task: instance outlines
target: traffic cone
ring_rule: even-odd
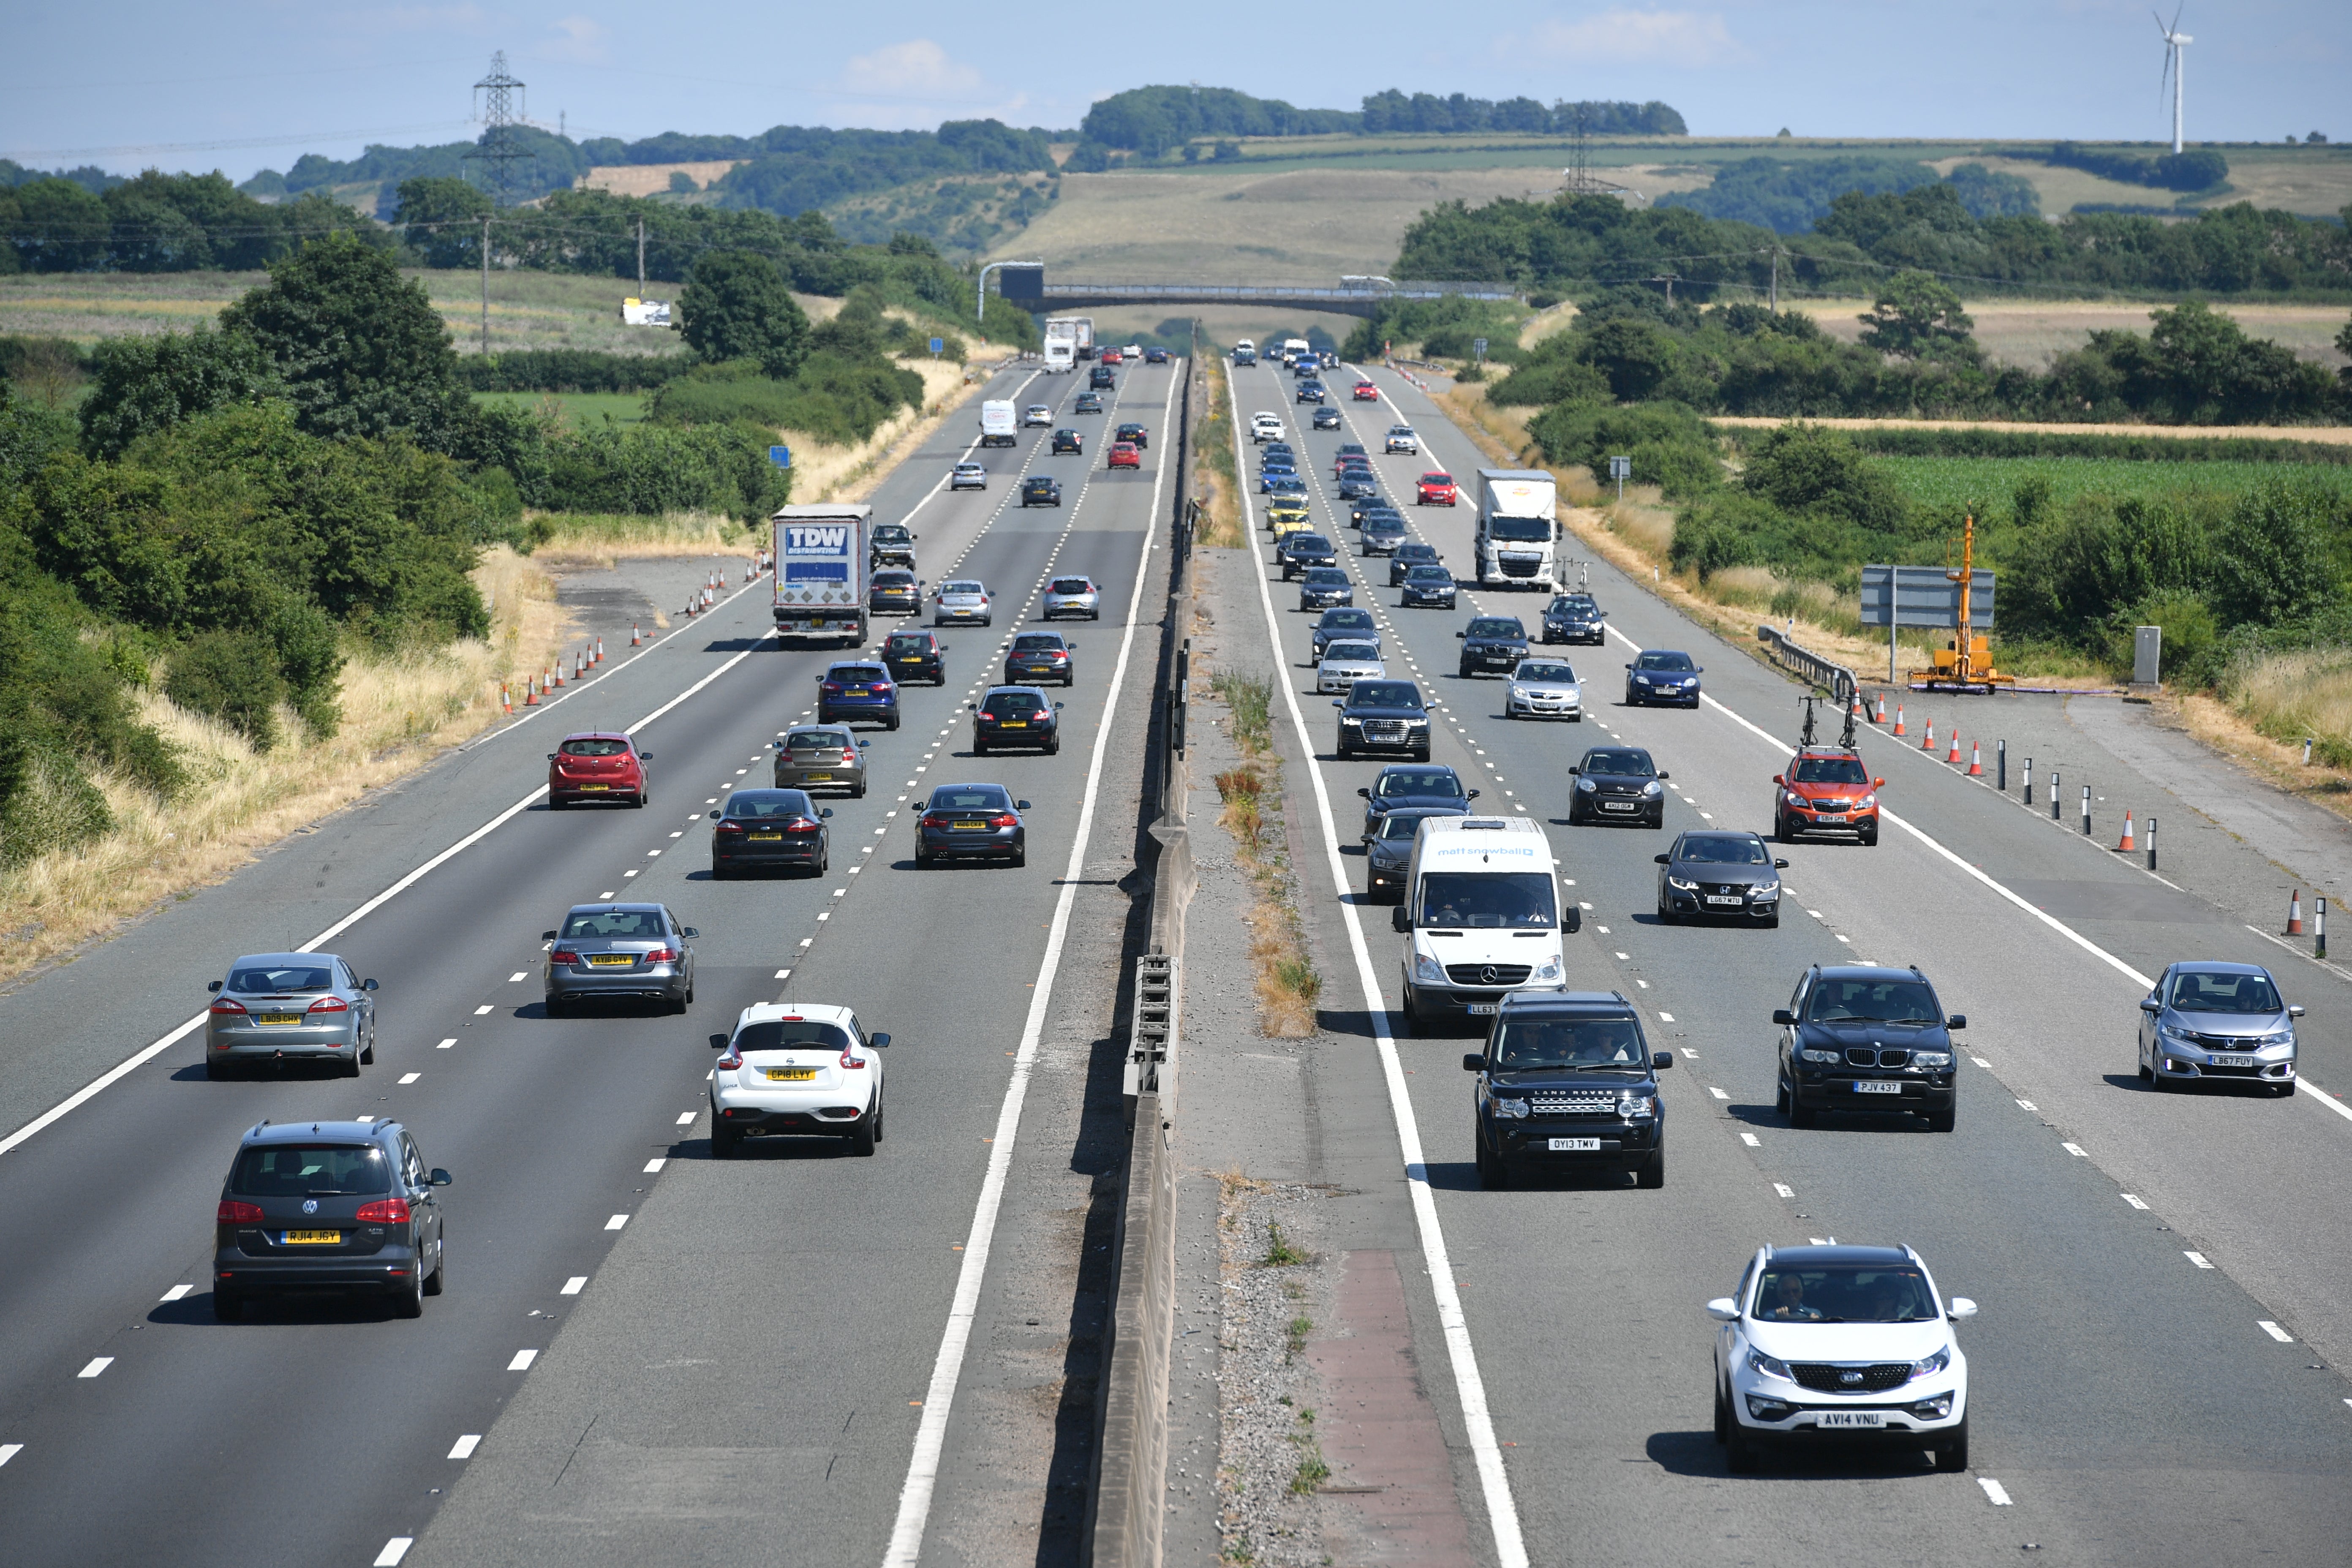
[[[560,689],[563,687],[564,683],[560,659],[553,669],[551,679],[548,683],[551,689]]]
[[[510,687],[506,683],[502,682],[500,691],[500,700],[503,716],[512,716],[512,704]]]
[[[1864,707],[1857,690],[1852,700],[1851,717],[1859,720],[1864,718]]]
[[[2133,813],[2127,807],[2125,824],[2117,848],[2118,852],[2133,852],[2136,848]]]
[[[539,691],[536,684],[527,680],[527,689],[526,706],[537,706],[540,702]]]
[[[596,640],[593,662],[598,664],[603,662],[604,656],[601,635]]]
[[[1935,735],[1931,718],[1927,724],[1922,746],[1923,751],[1932,753],[1935,749]]]
[[[2299,888],[2294,891],[2291,899],[2289,917],[2285,934],[2292,936],[2300,935],[2304,933],[2303,907]]]
[[[641,627],[638,624],[633,623],[631,646],[635,647],[642,645],[642,634]]]
[[[1948,764],[1958,765],[1960,760],[1957,731],[1950,731],[1949,752],[1946,759]]]
[[[1980,743],[1972,742],[1969,773],[1969,776],[1980,777],[1984,775],[1980,759]],[[2126,828],[2126,840],[2130,837]]]
[[[1892,733],[1896,736],[1903,736],[1906,734],[1903,706],[1898,702],[1895,720]]]
[[[1885,711],[1883,693],[1876,698],[1874,711],[1870,721],[1874,725],[1883,726],[1885,722]]]

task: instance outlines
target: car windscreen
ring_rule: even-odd
[[[1583,773],[1641,777],[1651,777],[1655,770],[1647,752],[1631,749],[1596,749],[1587,754],[1580,765]]]
[[[1776,1321],[1897,1323],[1936,1321],[1940,1314],[1927,1279],[1916,1266],[1906,1264],[1801,1264],[1766,1268],[1760,1274],[1750,1310],[1755,1318]]]
[[[1345,571],[1333,567],[1311,567],[1306,574],[1304,580],[1307,584],[1317,587],[1344,587],[1349,585],[1349,580]]]
[[[1687,653],[1650,651],[1640,654],[1635,667],[1641,670],[1675,671],[1687,672],[1695,668]]]
[[[1760,839],[1747,836],[1727,835],[1690,835],[1683,839],[1675,858],[1685,863],[1720,865],[1761,865],[1769,863],[1769,858]]]
[[[876,524],[872,537],[876,542],[907,542],[911,537],[909,531],[904,524],[893,523]],[[980,467],[975,463],[959,465],[969,468]]]
[[[1334,551],[1330,542],[1318,534],[1308,532],[1299,532],[1291,537],[1289,547],[1294,553],[1328,553]]]
[[[1647,1054],[1638,1022],[1633,1016],[1533,1016],[1506,1022],[1497,1032],[1489,1055],[1494,1067],[1510,1071],[1540,1068],[1570,1069],[1586,1067],[1624,1067],[1647,1065]]]
[[[1869,782],[1868,771],[1859,760],[1851,758],[1804,758],[1797,763],[1793,782],[1803,784],[1866,785]]]
[[[251,1147],[241,1150],[229,1183],[232,1191],[247,1196],[376,1195],[390,1192],[390,1171],[378,1148],[367,1145],[318,1143]]]
[[[559,751],[568,756],[604,757],[624,754],[630,749],[627,741],[614,739],[568,739],[560,744]]]
[[[229,991],[245,994],[279,994],[325,992],[333,986],[332,968],[322,966],[291,965],[273,965],[266,967],[248,967],[232,971],[226,988]]]
[[[1083,595],[1093,591],[1093,586],[1088,580],[1082,578],[1055,579],[1051,584],[1049,591],[1057,595]]]
[[[1013,647],[1015,651],[1033,650],[1059,650],[1065,646],[1061,637],[1055,634],[1023,634],[1015,637]]]
[[[1516,618],[1474,618],[1466,629],[1466,635],[1473,638],[1525,639],[1524,628]]]
[[[1422,475],[1420,482],[1432,485],[1449,485],[1453,482],[1451,475],[1441,472],[1431,472]]]
[[[1415,836],[1421,823],[1431,816],[1449,814],[1418,811],[1391,813],[1381,819],[1377,837],[1389,841],[1410,840]]]
[[[1031,691],[1003,691],[991,694],[982,700],[982,711],[998,716],[1032,713],[1044,710],[1046,700]]]
[[[1408,572],[1408,580],[1422,583],[1453,582],[1450,570],[1440,565],[1415,565]]]
[[[856,742],[848,732],[838,729],[811,727],[789,731],[785,738],[785,748],[790,751],[832,748],[854,748]]]
[[[1373,621],[1370,612],[1360,608],[1335,608],[1325,613],[1318,624],[1318,628],[1327,632],[1359,629],[1369,632],[1373,628]]]
[[[2176,1011],[2256,1015],[2277,1013],[2283,1005],[2272,983],[2265,975],[2186,971],[2177,973],[2171,986],[2170,1005]]]
[[[1489,534],[1496,539],[1507,542],[1542,542],[1551,538],[1553,525],[1549,520],[1538,518],[1525,518],[1496,515],[1489,518],[1486,524]]]
[[[1530,929],[1550,927],[1556,921],[1555,886],[1549,875],[1539,872],[1433,872],[1422,879],[1422,923],[1427,926]]]
[[[1942,1016],[1929,987],[1920,980],[1866,978],[1836,979],[1824,977],[1816,982],[1806,1014],[1809,1022],[1843,1021],[1932,1025],[1940,1022]]]
[[[1324,656],[1327,661],[1350,662],[1379,661],[1381,658],[1380,650],[1375,645],[1359,642],[1335,642],[1327,646]]]
[[[1457,775],[1449,768],[1392,769],[1382,773],[1374,789],[1374,798],[1415,797],[1433,796],[1457,799],[1464,798],[1464,788]]]
[[[835,1025],[807,1020],[760,1020],[740,1026],[731,1039],[735,1054],[783,1050],[823,1050],[837,1052],[846,1049],[850,1043],[848,1033]]]
[[[1400,560],[1421,561],[1433,561],[1437,553],[1433,546],[1420,542],[1413,542],[1400,547],[1398,556]]]
[[[654,910],[606,910],[574,913],[568,917],[561,934],[563,939],[656,940],[665,936],[660,914]]]
[[[1349,708],[1419,709],[1423,706],[1416,685],[1407,681],[1360,681],[1354,685],[1346,702]]]
[[[730,819],[793,819],[815,816],[810,799],[803,791],[782,791],[739,792],[730,799],[724,814]]]
[[[1549,607],[1550,613],[1563,615],[1588,615],[1593,612],[1596,606],[1591,598],[1570,595],[1563,595],[1556,598]]]
[[[1576,679],[1572,668],[1565,664],[1522,661],[1514,672],[1513,679],[1523,682],[1574,684]]]
[[[947,786],[935,791],[927,808],[933,811],[960,810],[983,810],[1000,812],[1010,810],[1010,797],[1002,788],[994,786]]]

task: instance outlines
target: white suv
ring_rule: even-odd
[[[1418,454],[1420,450],[1417,434],[1408,426],[1399,425],[1391,427],[1386,437],[1384,451],[1388,454],[1404,453]]]
[[[1923,1262],[1912,1248],[1836,1245],[1759,1248],[1732,1296],[1707,1302],[1707,1314],[1720,1323],[1715,1362],[1715,1436],[1735,1473],[1755,1469],[1761,1447],[1774,1441],[1848,1441],[1929,1450],[1940,1469],[1968,1468],[1967,1363],[1953,1335],[1952,1323],[1976,1314],[1975,1302],[1956,1296],[1947,1310]]]
[[[850,1008],[826,1005],[761,1004],[743,1009],[710,1078],[711,1152],[715,1160],[737,1157],[744,1137],[759,1135],[812,1135],[846,1140],[857,1155],[872,1155],[884,1134],[884,1072],[878,1051],[889,1044],[888,1034],[866,1035]]]
[[[1278,415],[1262,411],[1252,416],[1250,432],[1253,441],[1259,444],[1282,438],[1283,424]]]

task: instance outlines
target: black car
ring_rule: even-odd
[[[1659,868],[1655,910],[1662,924],[1671,924],[1685,917],[1721,916],[1773,928],[1779,925],[1781,889],[1779,874],[1790,862],[1773,858],[1762,837],[1750,832],[1689,831],[1680,834],[1670,850],[1654,858]]]
[[[1147,364],[1164,364],[1170,362],[1169,351],[1163,347],[1156,346],[1150,346],[1145,349],[1144,361]]]
[[[1075,684],[1075,661],[1073,646],[1058,632],[1017,633],[1005,657],[1003,683],[1007,686],[1041,685],[1049,680],[1069,688]]]
[[[1506,1186],[1516,1171],[1631,1173],[1641,1189],[1664,1186],[1664,1108],[1655,1075],[1674,1065],[1671,1052],[1650,1050],[1637,1010],[1618,992],[1507,992],[1500,1000],[1485,1050],[1463,1057],[1463,1068],[1478,1075],[1474,1098],[1476,1166],[1482,1187]]]
[[[1276,556],[1282,567],[1282,577],[1286,582],[1296,574],[1314,566],[1337,566],[1338,553],[1331,541],[1318,533],[1302,530],[1285,535],[1276,544]]]
[[[714,816],[711,844],[711,873],[714,879],[724,879],[740,869],[787,867],[819,875],[829,867],[829,808],[818,808],[803,789],[738,789]]]
[[[937,687],[945,685],[944,655],[947,650],[933,632],[925,628],[894,632],[886,639],[882,659],[893,677],[902,684],[919,680]]]
[[[1351,524],[1359,528],[1373,515],[1381,514],[1391,516],[1401,521],[1403,514],[1378,492],[1370,496],[1351,500],[1347,504]]]
[[[1454,608],[1458,588],[1450,569],[1441,565],[1415,564],[1409,567],[1401,587],[1400,607],[1423,607]]]
[[[1605,643],[1604,614],[1589,594],[1572,593],[1555,595],[1543,615],[1542,640],[1545,644],[1560,643],[1571,644],[1587,643],[1598,646]]]
[[[1140,423],[1129,422],[1118,425],[1113,437],[1114,441],[1129,441],[1139,449],[1147,448],[1149,444],[1149,432],[1147,426]]]
[[[1336,485],[1339,499],[1350,502],[1377,497],[1380,492],[1378,481],[1370,469],[1349,469],[1343,471]]]
[[[1464,815],[1481,792],[1465,788],[1454,767],[1423,763],[1411,766],[1392,765],[1382,770],[1372,785],[1360,788],[1357,793],[1366,802],[1359,842],[1370,844],[1378,837],[1382,820],[1390,812],[1443,810]]]
[[[1311,631],[1312,662],[1319,664],[1328,647],[1337,640],[1381,642],[1376,623],[1370,610],[1349,607],[1339,607],[1327,610]]]
[[[1390,586],[1401,585],[1413,566],[1442,564],[1442,556],[1435,546],[1421,542],[1400,542],[1391,553],[1390,561]],[[1402,525],[1401,515],[1397,521]]]
[[[1449,809],[1423,806],[1390,811],[1382,816],[1379,829],[1367,846],[1366,898],[1392,903],[1402,900],[1411,856],[1420,822],[1431,816],[1467,815],[1466,801]]]
[[[876,571],[869,581],[868,610],[877,613],[919,614],[922,606],[922,585],[911,571],[900,567]]]
[[[1575,782],[1569,799],[1568,826],[1580,826],[1597,821],[1633,822],[1654,829],[1663,827],[1665,772],[1656,770],[1649,752],[1643,748],[1610,746],[1591,748],[1570,772]]]
[[[1084,448],[1082,433],[1065,427],[1055,430],[1050,440],[1050,455],[1083,455]]]
[[[1049,505],[1058,508],[1063,504],[1062,488],[1059,480],[1049,475],[1034,475],[1024,479],[1020,492],[1020,505],[1024,508],[1034,505]]]
[[[1116,374],[1108,367],[1097,364],[1089,371],[1089,387],[1096,389],[1114,388],[1116,384]]]
[[[1523,624],[1515,616],[1506,617],[1475,616],[1457,637],[1465,642],[1459,658],[1458,675],[1465,678],[1486,670],[1507,675],[1528,653],[1528,643]]]
[[[1353,583],[1346,572],[1335,567],[1311,567],[1307,569],[1300,583],[1298,609],[1302,611],[1349,605],[1353,605]]]
[[[1333,707],[1339,710],[1335,751],[1342,761],[1362,752],[1408,752],[1415,760],[1426,762],[1430,754],[1430,723],[1426,707],[1415,682],[1397,680],[1357,680],[1346,700],[1334,701]]]
[[[1025,825],[1021,815],[1030,809],[1030,802],[1013,799],[1004,787],[992,783],[935,785],[916,820],[918,836],[915,858],[918,868],[929,868],[943,860],[961,858],[1002,858],[1017,868],[1025,864]],[[1032,693],[1041,702],[1043,694]]]
[[[1317,430],[1338,429],[1342,427],[1342,416],[1337,407],[1323,405],[1317,408],[1311,418],[1311,427]]]
[[[1966,1028],[1965,1016],[1945,1015],[1932,986],[1919,970],[1875,966],[1816,966],[1801,976],[1787,1008],[1774,1010],[1772,1022],[1780,1028],[1776,1104],[1794,1126],[1811,1125],[1821,1110],[1923,1116],[1930,1131],[1952,1131],[1956,1122],[1956,1053],[1950,1032]]]
[[[1030,685],[1008,685],[990,689],[979,701],[966,705],[973,716],[972,748],[975,756],[1007,749],[1035,749],[1050,755],[1059,752],[1058,713],[1062,705],[1047,699],[1042,689]]]
[[[244,1134],[217,1204],[212,1309],[219,1321],[236,1321],[257,1297],[319,1292],[374,1295],[387,1300],[395,1317],[415,1318],[422,1314],[424,1297],[441,1295],[446,1279],[444,1224],[436,1190],[452,1183],[448,1172],[426,1166],[412,1134],[397,1121],[286,1122],[262,1121]]]
[[[1098,415],[1104,412],[1103,401],[1097,392],[1087,391],[1080,394],[1073,404],[1072,412],[1078,415]]]
[[[1401,517],[1391,514],[1366,518],[1360,536],[1363,553],[1368,556],[1391,553],[1407,542],[1408,527]]]

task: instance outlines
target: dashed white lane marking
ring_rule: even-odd
[[[683,835],[682,830],[670,833],[668,837],[673,839],[680,838]]]
[[[181,1300],[187,1296],[194,1287],[189,1284],[184,1283],[173,1286],[159,1299],[163,1302],[170,1302]]]
[[[583,1290],[587,1281],[587,1277],[570,1277],[559,1293],[564,1296],[578,1296]]]
[[[1992,1070],[1991,1064],[1983,1058],[1972,1056],[1970,1059],[1979,1067],[1989,1071]]]
[[[656,1173],[662,1170],[666,1163],[667,1157],[656,1157],[648,1160],[643,1169],[646,1173]]]
[[[1728,1096],[1727,1092],[1715,1086],[1708,1086],[1708,1091],[1712,1097],[1718,1100],[1728,1100]]]
[[[2294,1343],[2294,1337],[2274,1321],[2267,1320],[2259,1320],[2259,1326],[2271,1337],[2279,1343]]]
[[[1625,961],[1630,962],[1630,955],[1622,952],[1617,952],[1614,956],[1621,961]]]
[[[1993,1506],[2011,1506],[2012,1499],[2000,1481],[1991,1478],[1979,1477],[1979,1483]]]
[[[788,978],[791,973],[790,968],[778,969],[773,977],[778,980],[782,980]]]
[[[681,1126],[689,1125],[694,1121],[697,1113],[690,1111],[679,1114],[677,1124]]]
[[[523,971],[515,973],[509,975],[509,983],[520,983],[528,977],[529,971]]]
[[[441,1049],[452,1048],[456,1043],[455,1037],[444,1038],[436,1044],[436,1048]]]
[[[1745,1145],[1751,1147],[1760,1147],[1760,1141],[1757,1135],[1751,1132],[1742,1131],[1739,1135],[1740,1139]]]
[[[510,1372],[520,1372],[528,1370],[540,1352],[536,1348],[520,1350],[513,1355],[506,1369]]]
[[[663,852],[659,847],[646,851],[647,858],[658,858]]]
[[[2086,1151],[2078,1145],[2070,1142],[2062,1143],[2062,1147],[2071,1155],[2078,1157],[2087,1157]]]
[[[1850,938],[1842,933],[1835,933],[1834,939],[1842,943],[1848,943],[1850,946]]]
[[[18,1453],[23,1450],[24,1444],[5,1444],[0,1446],[0,1466],[5,1466]]]
[[[2149,1205],[2137,1195],[2128,1193],[2119,1194],[2126,1203],[2135,1209],[2144,1211],[2148,1209]]]
[[[462,1435],[456,1442],[446,1457],[450,1459],[457,1460],[470,1458],[481,1441],[481,1434]]]
[[[2184,1251],[2184,1256],[2199,1269],[2212,1269],[2215,1266],[2200,1251]]]
[[[397,1080],[398,1084],[404,1086],[415,1083],[421,1078],[421,1073],[413,1071],[404,1075]]]
[[[486,1016],[493,1012],[495,1008],[489,1005],[484,1005],[478,1007],[475,1011],[475,1016]]]
[[[2015,1102],[2023,1110],[2032,1111],[2037,1109],[2032,1102],[2021,1099]]]
[[[1784,1199],[1793,1199],[1794,1195],[1793,1188],[1785,1184],[1776,1183],[1772,1184],[1778,1195]]]
[[[1657,1016],[1662,1022],[1672,1023],[1675,1021],[1675,1016],[1671,1013],[1660,1012]]]
[[[115,1358],[110,1357],[99,1357],[93,1359],[79,1371],[78,1377],[81,1379],[94,1379],[100,1375],[112,1363]]]
[[[607,1231],[618,1231],[625,1226],[630,1216],[625,1214],[617,1214],[610,1216],[604,1228]]]
[[[1683,1047],[1683,1055],[1689,1059],[1695,1059],[1698,1057],[1698,1053],[1695,1047]]]
[[[392,1537],[373,1562],[373,1568],[397,1568],[415,1542],[413,1537]]]
[[[598,896],[600,900],[610,900],[615,896],[615,890],[603,890]]]

